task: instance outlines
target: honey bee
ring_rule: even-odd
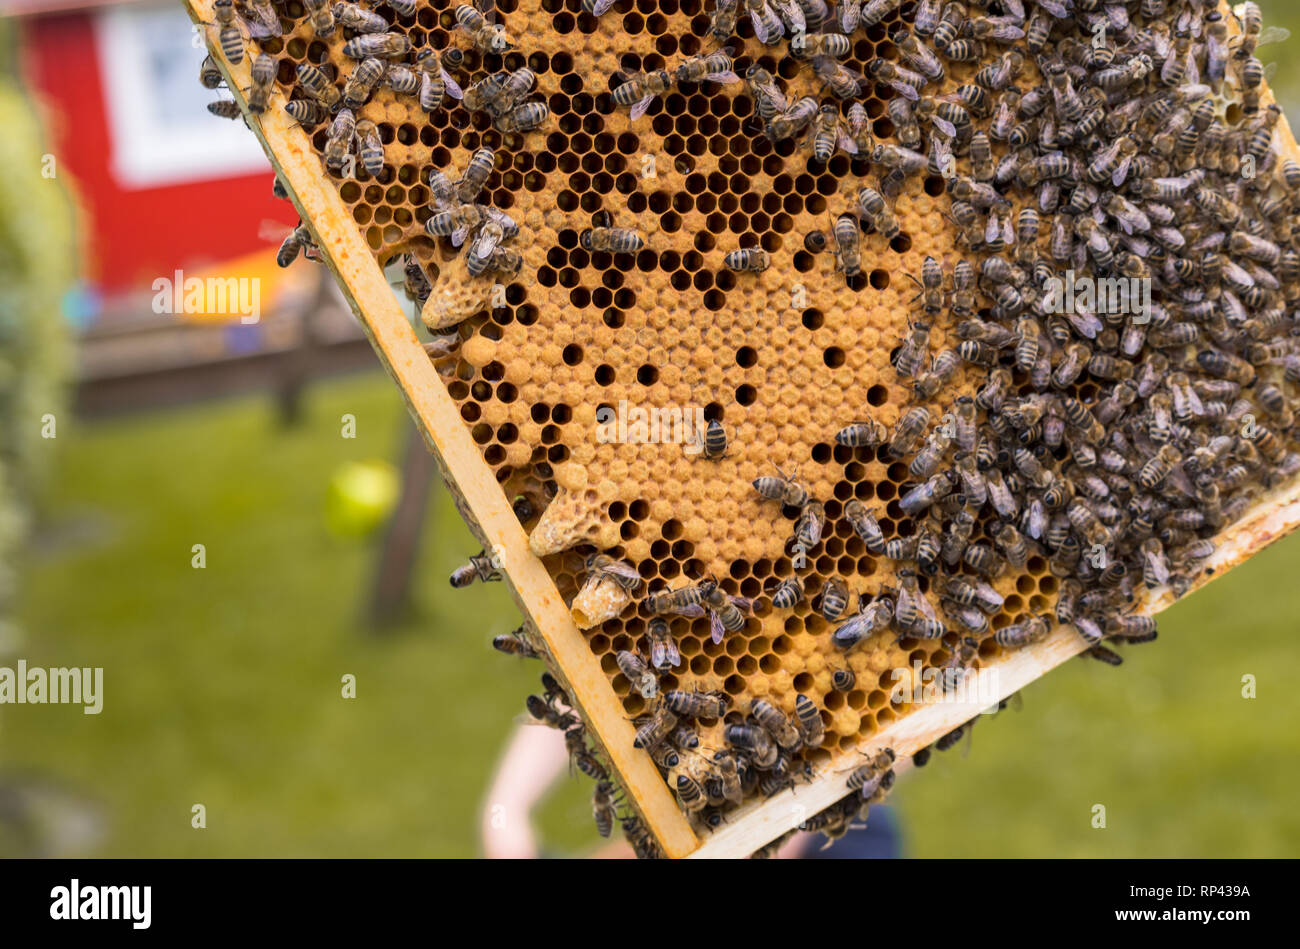
[[[526,708],[532,718],[548,726],[561,731],[567,731],[571,728],[581,727],[581,723],[572,712],[563,712],[557,709],[554,704],[536,695],[529,695],[526,700]]]
[[[636,568],[624,561],[618,560],[601,553],[595,553],[586,558],[584,565],[586,570],[592,574],[613,581],[625,590],[634,593],[638,590],[643,581]]]
[[[713,460],[720,459],[726,455],[728,444],[726,429],[718,419],[710,419],[701,440],[704,457]]]
[[[248,91],[247,100],[248,110],[255,115],[261,115],[266,111],[277,71],[277,61],[271,54],[259,53],[254,57],[251,67],[251,85]]]
[[[820,108],[816,98],[805,97],[798,100],[788,108],[774,116],[767,125],[766,130],[767,137],[774,142],[793,137],[801,133],[815,120]]]
[[[309,128],[317,125],[329,118],[329,111],[317,101],[304,99],[288,101],[284,106],[285,112],[301,126]]]
[[[666,694],[660,694],[653,711],[642,719],[637,720],[637,732],[632,741],[633,748],[651,749],[665,740],[677,726],[679,720],[668,705]]]
[[[716,585],[712,580],[679,589],[651,593],[645,600],[647,610],[653,614],[679,613],[685,615],[702,615],[703,611],[701,606],[706,596]]]
[[[879,789],[884,781],[886,774],[891,772],[896,756],[892,748],[886,748],[869,757],[868,762],[853,771],[847,779],[846,786],[850,791],[857,791],[862,800],[869,800]]]
[[[206,55],[200,66],[200,81],[204,88],[215,90],[224,85],[224,78],[221,72],[210,55]],[[242,57],[242,44],[240,48]]]
[[[852,51],[852,43],[847,35],[836,33],[823,33],[817,34],[797,33],[790,39],[790,50],[793,56],[800,59],[811,60],[817,57],[824,56],[842,59],[850,55]]]
[[[878,556],[884,552],[885,542],[882,530],[873,512],[859,500],[854,498],[845,503],[844,516],[863,543],[869,553]]]
[[[893,622],[901,636],[923,639],[938,639],[946,634],[946,629],[936,616],[933,608],[925,596],[921,594],[915,571],[908,569],[897,571],[900,583],[894,603]]]
[[[999,645],[1008,649],[1016,649],[1039,642],[1047,638],[1050,628],[1048,621],[1041,616],[1034,616],[1022,622],[1008,626],[996,631],[994,635],[994,641]]]
[[[652,670],[639,655],[627,650],[622,650],[617,653],[615,658],[619,669],[641,696],[646,699],[652,699],[658,692],[658,685],[657,678]]]
[[[334,34],[336,26],[335,19],[328,0],[304,0],[304,6],[307,11],[309,21],[316,36],[322,38],[327,38]]]
[[[613,786],[608,780],[598,781],[593,792],[592,803],[593,817],[596,828],[601,837],[608,839],[618,815]]]
[[[224,56],[232,64],[242,63],[244,55],[243,38],[238,25],[239,21],[235,9],[233,0],[215,0],[213,9],[218,32],[218,42]]]
[[[826,581],[820,594],[819,611],[826,620],[833,622],[839,620],[847,608],[850,594],[847,585],[839,577],[830,577]]]
[[[753,481],[753,487],[763,497],[770,500],[777,500],[786,506],[802,508],[809,500],[809,495],[807,491],[802,485],[785,475],[778,467],[777,470],[779,477],[763,476]]]
[[[550,115],[549,108],[545,102],[539,101],[525,103],[516,107],[498,118],[496,124],[501,131],[507,133],[521,133],[535,129],[541,126]]]
[[[615,254],[634,254],[644,246],[644,240],[634,231],[626,228],[608,227],[599,227],[586,230],[580,236],[579,242],[585,250]]]
[[[426,232],[431,236],[449,237],[454,246],[461,246],[473,229],[479,227],[485,216],[478,205],[462,204],[447,210],[436,213],[425,223]]]
[[[219,100],[214,102],[208,103],[207,108],[210,113],[217,117],[232,120],[238,119],[242,117],[242,113],[237,103],[231,100]]]
[[[794,533],[795,542],[805,550],[810,549],[818,544],[821,539],[825,521],[825,510],[821,502],[810,500],[804,504],[800,514],[795,524]]]
[[[709,54],[690,57],[675,69],[673,77],[677,83],[696,83],[709,81],[720,83],[732,83],[741,81],[733,72],[733,61],[726,51],[718,51]]]
[[[679,719],[667,704],[667,694],[662,694],[656,703],[651,714],[638,722],[633,744],[635,748],[644,749],[653,748],[662,742],[677,728]]]
[[[469,277],[479,277],[491,268],[494,253],[499,250],[500,244],[506,235],[495,221],[484,221],[465,253],[465,266],[469,271]]]
[[[797,693],[795,709],[800,734],[804,745],[810,748],[816,748],[821,745],[825,737],[824,724],[814,703],[804,693]]]
[[[1253,57],[1259,46],[1286,41],[1290,36],[1290,32],[1284,28],[1274,27],[1263,29],[1262,14],[1258,4],[1251,0],[1240,6],[1240,13],[1234,12],[1234,16],[1238,19],[1241,31],[1234,55],[1239,61]]]
[[[614,103],[621,106],[630,106],[630,117],[633,121],[645,114],[656,97],[664,94],[671,87],[672,81],[667,71],[660,70],[648,73],[642,72],[633,75],[615,89],[612,95]]]
[[[751,607],[750,602],[745,598],[726,595],[721,589],[715,585],[705,596],[705,603],[709,613],[711,638],[714,644],[721,643],[725,633],[738,633],[744,628],[746,620],[744,615]]]
[[[453,189],[455,200],[462,204],[469,204],[476,200],[489,179],[495,166],[495,154],[493,149],[484,147],[475,151],[467,165],[461,178],[455,182]]]
[[[736,272],[751,272],[756,273],[764,271],[770,266],[771,260],[769,253],[758,248],[745,248],[729,252],[724,258],[724,265],[729,269]]]
[[[946,71],[942,61],[928,45],[904,27],[899,26],[891,35],[891,39],[909,65],[932,82],[941,83],[945,77]]]
[[[779,747],[761,726],[746,724],[730,724],[724,728],[724,739],[726,743],[742,751],[755,767],[765,770],[770,768],[777,762],[779,755]]]
[[[438,52],[430,48],[424,48],[417,55],[417,64],[419,68],[419,99],[422,110],[433,112],[441,106],[446,96],[461,100],[467,96],[458,84],[447,72],[443,66]]]
[[[411,50],[411,40],[404,34],[386,33],[356,35],[342,46],[342,51],[344,55],[357,60],[364,60],[374,57],[393,60],[402,59]]]
[[[899,418],[888,444],[888,453],[891,457],[900,458],[912,453],[916,448],[929,425],[930,413],[926,408],[917,406],[909,409]]]
[[[494,649],[503,653],[524,658],[540,658],[540,653],[530,644],[522,626],[520,626],[511,633],[499,635],[494,638],[492,644]]]
[[[325,167],[333,171],[341,171],[352,149],[352,139],[356,136],[357,124],[351,109],[341,109],[330,124],[329,135],[325,142]]]
[[[289,266],[296,260],[300,253],[311,253],[316,247],[306,226],[301,223],[286,236],[279,249],[276,258],[278,266],[285,268]]]
[[[665,692],[663,697],[667,708],[678,716],[696,719],[721,719],[726,713],[728,700],[722,693],[700,692],[690,692],[679,690]]]
[[[786,715],[765,699],[758,698],[751,701],[749,714],[772,738],[780,748],[787,750],[797,749],[802,743],[800,732]]]
[[[862,213],[880,234],[891,241],[898,236],[901,231],[901,227],[892,210],[880,193],[866,186],[858,192],[858,204]]]
[[[853,215],[845,214],[836,219],[832,232],[836,245],[835,255],[836,269],[847,277],[857,277],[861,272],[860,232],[857,219]]]
[[[471,585],[475,582],[489,582],[502,580],[501,573],[492,558],[482,552],[478,555],[470,557],[468,562],[454,570],[450,576],[450,583],[453,588],[460,589]]]
[[[472,43],[481,53],[501,55],[514,48],[504,28],[499,24],[489,23],[483,14],[468,4],[461,4],[456,8],[454,13],[458,28],[468,35]]]
[[[257,40],[283,36],[283,29],[279,17],[270,0],[248,0],[247,5],[253,14],[253,20],[247,22],[250,35]]]
[[[817,56],[812,61],[814,73],[836,98],[843,100],[853,99],[860,95],[863,82],[862,77],[828,56]],[[829,136],[833,144],[839,137],[853,145],[852,149],[845,147],[844,150],[853,153],[856,149],[856,144],[836,128],[838,121],[838,109],[831,104],[821,108],[821,118],[827,131],[821,133]],[[835,123],[829,121],[833,116]]]
[[[384,149],[377,126],[373,121],[363,119],[356,122],[356,134],[359,145],[359,156],[362,164],[366,171],[373,177],[379,176],[382,172],[385,160]]]
[[[359,34],[368,33],[385,33],[388,29],[389,25],[385,19],[379,15],[366,10],[356,3],[348,2],[339,2],[333,6],[333,16],[337,23],[345,28]]]
[[[755,104],[755,111],[764,123],[768,123],[775,117],[789,109],[789,104],[785,96],[777,85],[774,76],[769,72],[756,64],[747,69],[745,80]]]
[[[738,0],[716,0],[714,12],[711,14],[709,30],[711,36],[720,43],[724,43],[732,37],[737,24],[740,10]],[[613,4],[608,0],[596,0],[597,3],[605,3],[606,9]],[[593,15],[599,15],[592,10]]]
[[[296,71],[298,85],[315,99],[322,106],[326,109],[332,111],[339,102],[341,94],[327,74],[320,68],[310,63],[300,63]]]
[[[387,66],[383,60],[373,57],[363,61],[345,83],[342,98],[345,107],[354,111],[360,109],[369,99],[385,72]]]
[[[778,584],[771,594],[771,601],[774,608],[781,609],[790,609],[803,599],[804,591],[802,581],[797,577],[789,577]]]
[[[654,668],[662,671],[680,666],[682,659],[676,643],[671,634],[667,621],[660,617],[651,618],[647,631],[651,664]]]

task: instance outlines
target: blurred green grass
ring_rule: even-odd
[[[343,462],[399,455],[405,413],[387,378],[369,375],[313,389],[304,426],[281,430],[267,401],[244,400],[90,426],[61,424],[48,537],[81,535],[79,543],[47,541],[28,571],[21,615],[30,640],[19,654],[34,664],[104,666],[105,711],[88,717],[75,707],[0,706],[0,768],[55,777],[100,801],[110,820],[97,856],[467,856],[477,853],[477,810],[499,750],[539,669],[492,653],[487,640],[517,624],[516,611],[499,585],[452,592],[445,577],[474,544],[441,488],[426,526],[416,616],[389,636],[368,635],[358,619],[373,565],[374,542],[344,543],[326,534],[323,513],[328,476]],[[1164,615],[1159,643],[1129,650],[1121,670],[1077,659],[1026,690],[1024,708],[979,722],[969,758],[956,748],[900,782],[895,794],[911,855],[926,856],[1296,856],[1300,851],[1298,702],[1291,681],[1300,590],[1294,580],[1300,537],[1292,537]],[[543,809],[544,840],[556,852],[576,852],[592,842],[586,781],[564,781]],[[207,806],[208,829],[190,829],[192,804]],[[339,437],[342,414],[357,416],[357,439]],[[342,699],[340,677],[356,674],[358,698]],[[1241,698],[1243,674],[1258,677],[1258,699]],[[194,543],[207,547],[207,569],[190,568]],[[1107,829],[1091,828],[1092,806],[1107,807]]]
[[[328,477],[348,460],[399,457],[406,413],[388,379],[372,374],[312,391],[306,424],[281,430],[268,400],[245,400],[91,426],[61,421],[47,535],[102,535],[101,543],[65,545],[30,562],[20,617],[29,641],[16,653],[34,665],[104,666],[105,711],[92,717],[71,706],[0,706],[0,768],[55,777],[88,793],[109,813],[108,835],[98,853],[125,856],[346,855],[466,856],[478,853],[476,810],[500,746],[540,668],[493,653],[488,640],[518,623],[516,610],[501,585],[452,592],[446,581],[451,568],[477,548],[440,485],[426,526],[416,616],[389,635],[371,636],[360,623],[377,542],[342,542],[326,533],[324,511]],[[587,810],[577,786],[557,796],[556,844],[570,845],[594,836],[563,809]],[[190,829],[192,804],[207,807],[207,830]],[[207,569],[191,568],[191,546],[206,544]],[[357,676],[357,699],[341,698],[341,676]],[[357,416],[357,438],[341,438],[342,414]]]

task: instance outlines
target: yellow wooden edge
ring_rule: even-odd
[[[210,54],[225,76],[232,95],[239,104],[385,367],[403,392],[409,408],[434,453],[440,471],[463,517],[485,549],[499,554],[506,584],[524,616],[544,641],[555,671],[588,724],[588,732],[603,750],[627,796],[668,856],[683,857],[698,846],[698,839],[648,754],[632,747],[635,732],[596,657],[577,628],[543,563],[533,554],[509,502],[483,458],[370,249],[328,175],[324,172],[305,132],[284,113],[282,96],[277,87],[267,111],[259,118],[248,113],[242,90],[249,86],[250,52],[237,67],[225,62],[210,30],[205,30]],[[195,24],[213,21],[212,0],[184,0]]]

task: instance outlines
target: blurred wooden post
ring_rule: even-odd
[[[422,434],[414,423],[408,423],[405,428],[400,494],[398,502],[389,520],[376,564],[376,575],[373,581],[368,609],[368,626],[372,631],[381,632],[389,629],[407,615],[411,604],[411,593],[415,565],[418,559],[421,535],[435,478],[436,465]]]

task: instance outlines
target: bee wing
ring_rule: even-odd
[[[753,607],[753,601],[748,598],[737,596],[730,596],[729,601],[741,611],[747,613],[751,612]]]
[[[292,231],[292,227],[281,222],[270,219],[263,219],[258,226],[258,239],[266,242],[278,244],[284,241]]]
[[[691,604],[674,611],[680,615],[689,618],[697,618],[705,615],[705,610],[700,604]]]
[[[711,74],[704,77],[703,81],[709,81],[724,84],[730,84],[742,81],[733,71],[729,70],[719,72]]]
[[[666,664],[668,668],[674,668],[679,667],[682,663],[682,658],[676,642],[670,636],[664,644],[665,650]]]
[[[918,91],[911,85],[900,80],[888,80],[887,84],[906,99],[913,102],[918,101],[920,97]]]
[[[1283,27],[1275,26],[1269,26],[1260,33],[1257,46],[1262,46],[1271,44],[1284,42],[1290,38],[1291,34],[1290,30]]]
[[[717,613],[710,610],[710,631],[711,639],[714,644],[721,644],[725,630]]]
[[[859,150],[855,141],[846,132],[842,127],[837,130],[837,143],[840,150],[852,155],[858,154]]]
[[[633,120],[637,119],[644,115],[652,103],[655,97],[653,94],[640,100],[631,107],[630,112],[630,118]]]
[[[596,0],[592,9],[592,14],[597,17],[601,16],[614,6],[615,0]]]
[[[1113,173],[1112,178],[1112,182],[1116,188],[1121,186],[1127,177],[1131,166],[1132,158],[1126,158],[1121,161]]]
[[[757,16],[751,16],[751,21],[756,39],[762,44],[767,45],[779,38],[782,32],[779,19],[776,20],[778,28],[774,35],[773,31],[769,29],[769,21],[767,17]]]
[[[640,582],[641,578],[635,567],[623,561],[616,561],[607,564],[602,568],[603,572],[621,577],[628,580]]]
[[[469,226],[463,226],[454,231],[450,236],[451,241],[454,246],[459,247],[464,243],[468,235],[469,230]]]
[[[947,120],[936,115],[930,117],[930,122],[942,133],[950,138],[957,138],[957,127]],[[912,87],[908,86],[909,90]]]
[[[447,95],[458,100],[463,99],[464,93],[462,89],[458,84],[445,70],[441,70],[440,76],[445,85]]]

